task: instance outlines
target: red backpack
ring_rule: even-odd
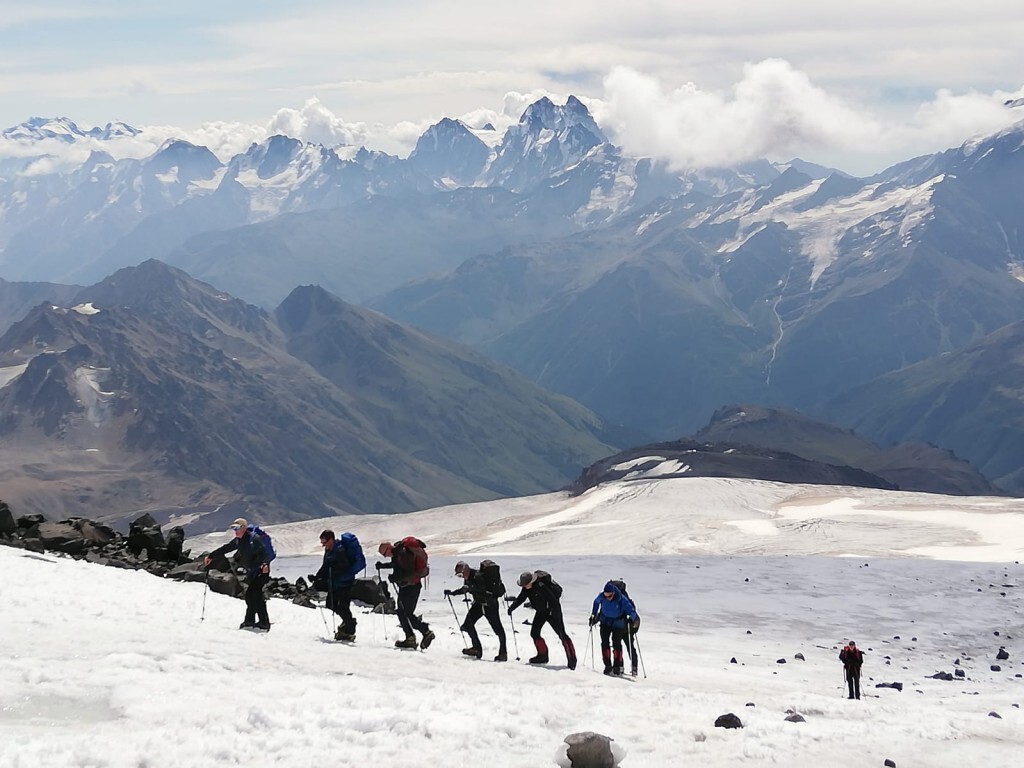
[[[421,540],[413,536],[409,536],[402,539],[401,543],[412,557],[411,570],[411,575],[417,581],[425,577],[429,574],[428,556],[425,547],[425,543]]]

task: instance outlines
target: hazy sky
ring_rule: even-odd
[[[486,3],[457,0],[309,0],[300,3],[218,0],[145,3],[112,0],[0,1],[0,129],[34,116],[66,116],[88,127],[117,119],[151,129],[150,136],[184,135],[225,153],[277,130],[317,141],[358,143],[404,155],[424,128],[445,115],[505,127],[535,96],[576,94],[590,106],[601,125],[632,153],[662,156],[681,166],[797,156],[865,174],[911,156],[960,144],[974,133],[994,131],[1024,114],[1000,105],[1024,94],[1024,12],[1019,0],[824,3],[819,0],[720,0],[714,4],[658,0]]]

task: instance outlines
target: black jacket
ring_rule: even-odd
[[[268,554],[262,540],[249,529],[240,537],[233,537],[231,541],[209,553],[212,559],[237,550],[234,559],[235,568],[244,568],[249,576],[253,576],[260,572],[262,565],[269,563]]]
[[[858,648],[852,648],[845,646],[839,655],[839,659],[843,662],[845,669],[855,672],[859,674],[861,668],[863,664],[863,652]]]
[[[528,600],[531,607],[539,613],[551,613],[561,608],[559,598],[552,588],[550,575],[542,572],[534,581],[530,589],[522,588],[520,593],[512,602],[509,607],[510,612]]]
[[[457,595],[470,594],[475,602],[484,604],[497,602],[499,596],[490,591],[481,572],[474,569],[469,570],[470,575],[461,588],[450,591],[453,596]]]

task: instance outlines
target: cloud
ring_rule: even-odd
[[[271,134],[279,133],[306,141],[327,146],[346,145],[362,145],[366,143],[368,135],[367,126],[363,123],[347,123],[321,104],[318,98],[314,97],[307,100],[300,110],[286,108],[278,110],[266,127]]]
[[[843,156],[850,162],[865,164],[854,172],[863,171],[873,164],[876,171],[899,159],[956,146],[977,133],[994,132],[1021,118],[1019,114],[1002,106],[1009,93],[955,95],[944,89],[903,120],[883,119],[816,86],[809,77],[778,58],[745,65],[742,78],[727,92],[705,92],[692,82],[669,92],[654,78],[627,68],[617,68],[605,80],[605,98],[593,104],[596,118],[630,154],[660,157],[676,170],[729,166],[764,157],[783,161],[795,156],[820,161]]]

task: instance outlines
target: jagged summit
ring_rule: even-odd
[[[95,127],[88,129],[83,129],[67,117],[57,117],[51,118],[33,117],[21,124],[7,128],[2,133],[3,137],[13,140],[28,141],[47,139],[57,139],[71,144],[78,139],[87,137],[102,140],[139,135],[140,130],[120,121],[108,122],[103,128]]]

